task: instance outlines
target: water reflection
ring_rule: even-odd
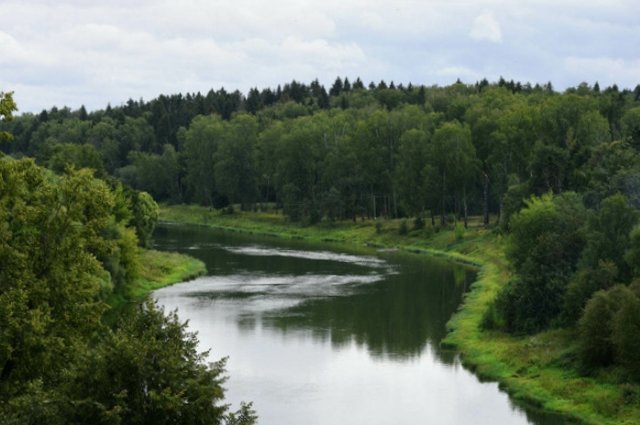
[[[211,349],[212,358],[230,356],[227,398],[232,402],[253,400],[263,424],[323,424],[328,423],[371,424],[408,423],[469,424],[558,424],[564,422],[515,407],[494,383],[483,384],[472,374],[462,368],[454,353],[440,350],[439,343],[446,333],[445,324],[457,307],[474,277],[474,272],[416,255],[390,252],[378,253],[371,251],[336,253],[334,245],[321,247],[300,242],[216,232],[197,227],[172,226],[159,229],[156,238],[158,248],[187,252],[205,261],[209,275],[187,283],[165,288],[155,293],[158,301],[169,309],[178,308],[180,317],[190,320],[190,328],[198,331],[202,349]]]

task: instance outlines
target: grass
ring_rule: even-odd
[[[186,255],[173,252],[165,252],[153,250],[144,250],[141,255],[139,270],[140,275],[137,280],[131,292],[132,297],[138,299],[142,298],[151,292],[157,289],[179,282],[192,279],[205,273],[207,268],[203,262],[192,257]]]
[[[640,422],[640,385],[626,382],[624,372],[616,369],[603,370],[594,376],[585,376],[578,368],[576,358],[575,330],[558,329],[530,336],[513,336],[502,332],[482,330],[480,324],[498,293],[510,278],[509,266],[504,254],[504,242],[500,235],[482,227],[478,217],[472,220],[467,230],[460,227],[445,229],[433,228],[428,222],[424,229],[412,230],[412,223],[407,221],[408,233],[400,236],[401,220],[389,220],[325,223],[312,226],[300,226],[286,222],[282,214],[245,212],[226,215],[199,206],[161,206],[160,215],[162,220],[205,225],[224,230],[322,242],[331,241],[357,246],[367,245],[383,248],[392,248],[444,257],[456,262],[476,266],[479,270],[478,280],[473,284],[460,309],[448,323],[449,333],[441,345],[459,350],[464,365],[474,370],[481,378],[495,380],[516,399],[543,410],[561,415],[568,422],[592,424],[636,424]]]
[[[205,273],[207,268],[202,261],[183,254],[143,249],[140,254],[138,276],[126,295],[120,294],[115,294],[107,301],[113,311],[118,312],[127,304],[133,302],[137,302],[144,298],[154,290],[176,283],[192,279]]]

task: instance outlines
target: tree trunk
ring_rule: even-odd
[[[393,185],[392,190],[392,195],[393,213],[393,218],[397,218],[398,217],[397,208],[397,204],[395,187]]]
[[[441,204],[441,224],[443,227],[446,223],[445,216],[445,207],[446,187],[446,175],[443,171],[442,185]]]
[[[489,178],[487,173],[485,171],[484,175],[483,196],[483,223],[485,227],[489,225]]]
[[[376,199],[375,194],[372,193],[372,197],[373,213],[373,219],[376,220]]]
[[[468,227],[468,217],[466,192],[466,188],[464,188],[463,191],[463,206],[464,222],[464,226],[466,230]]]

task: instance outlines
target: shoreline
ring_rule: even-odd
[[[444,258],[452,262],[478,268],[478,279],[472,284],[459,309],[447,323],[448,334],[441,343],[441,348],[458,350],[463,366],[474,372],[479,378],[495,381],[514,399],[523,404],[573,423],[600,424],[633,424],[640,415],[640,386],[629,384],[622,390],[620,384],[612,380],[616,372],[596,377],[581,376],[571,363],[575,347],[574,331],[561,329],[525,336],[513,336],[502,332],[481,330],[480,325],[485,314],[500,289],[510,277],[501,236],[479,226],[465,230],[435,230],[428,224],[424,229],[412,230],[401,236],[399,230],[402,220],[385,220],[358,222],[323,223],[306,227],[285,222],[282,215],[263,213],[236,213],[228,216],[203,207],[182,205],[172,206],[161,205],[160,216],[162,222],[202,225],[219,230],[310,241],[339,243],[354,246],[366,246],[384,249],[394,249]],[[638,399],[628,401],[630,391]]]
[[[160,251],[152,249],[140,249],[140,257],[139,274],[128,294],[114,294],[106,301],[116,313],[130,303],[136,303],[148,296],[155,290],[178,283],[194,279],[206,273],[206,266],[202,261],[188,255],[167,251]]]

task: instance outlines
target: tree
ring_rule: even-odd
[[[214,155],[214,174],[217,191],[228,198],[232,202],[239,202],[244,210],[257,200],[256,170],[253,152],[255,148],[257,137],[257,122],[255,118],[247,114],[235,116],[231,121],[225,135],[221,140],[217,151]]]
[[[147,301],[144,305],[124,317],[115,332],[109,332],[95,350],[90,351],[80,364],[80,369],[71,385],[72,395],[78,399],[80,406],[74,412],[73,419],[79,423],[107,423],[158,424],[222,424],[228,406],[223,405],[224,359],[208,366],[205,361],[207,353],[198,353],[196,335],[187,331],[186,324],[179,321],[175,312],[165,315],[152,301]]]
[[[620,121],[622,131],[622,135],[628,139],[631,145],[636,148],[640,147],[640,107],[636,107],[626,111],[622,117]]]
[[[424,214],[428,194],[424,172],[425,166],[428,160],[427,155],[428,147],[428,136],[424,131],[413,129],[404,133],[400,139],[398,153],[397,166],[395,172],[396,185],[398,189],[399,202],[406,213],[416,216]]]
[[[249,405],[243,405],[239,412],[229,413],[226,405],[222,404],[224,361],[206,365],[206,353],[198,353],[196,336],[186,331],[186,324],[179,322],[174,312],[167,316],[150,301],[130,311],[113,331],[102,322],[102,315],[108,308],[103,300],[112,293],[120,278],[114,265],[127,272],[137,260],[136,234],[126,224],[133,215],[129,208],[129,198],[119,183],[110,188],[105,181],[94,178],[89,170],[68,170],[59,177],[28,159],[16,160],[6,157],[0,159],[0,337],[0,417],[8,424],[124,423],[153,424],[185,423],[191,424],[253,424],[256,418]],[[154,203],[147,194],[139,194],[136,203],[147,233]]]
[[[614,321],[624,299],[635,296],[630,290],[622,285],[618,285],[607,291],[602,290],[595,293],[586,306],[583,314],[578,325],[579,333],[579,353],[581,362],[588,368],[607,366],[613,363],[615,354],[614,333],[615,326]]]
[[[432,162],[434,169],[438,170],[438,177],[441,190],[440,194],[441,212],[441,224],[445,223],[446,204],[448,198],[453,198],[456,215],[460,213],[461,201],[464,216],[465,226],[467,225],[467,188],[470,181],[478,170],[478,163],[474,146],[471,141],[471,133],[469,127],[464,126],[457,122],[447,122],[436,130],[433,136],[433,146],[429,156]]]
[[[596,213],[590,217],[587,227],[587,243],[581,259],[581,267],[587,267],[596,268],[599,262],[603,260],[610,261],[616,266],[620,273],[620,278],[624,281],[630,280],[630,271],[624,257],[630,242],[630,235],[631,231],[638,221],[638,213],[634,207],[630,205],[626,197],[620,193],[604,199]]]
[[[197,116],[192,122],[188,129],[180,133],[183,156],[185,160],[186,181],[193,200],[212,207],[215,193],[214,156],[227,125],[217,116]]]
[[[539,198],[533,197],[526,202],[526,207],[511,217],[510,223],[511,232],[507,249],[507,255],[515,270],[515,277],[500,294],[496,305],[510,331],[531,333],[543,329],[559,316],[563,307],[563,299],[567,284],[574,271],[585,242],[583,228],[586,218],[586,213],[578,194],[568,192],[560,196],[545,195]]]
[[[133,214],[133,224],[135,227],[139,242],[142,247],[149,248],[151,245],[151,237],[152,235],[158,220],[158,205],[150,195],[146,192],[136,192],[132,194],[132,203],[131,207]]]
[[[57,173],[61,173],[69,166],[77,168],[89,168],[94,170],[96,174],[102,176],[105,174],[103,166],[102,158],[93,145],[89,144],[81,144],[81,145],[66,143],[54,145],[52,154],[47,161],[47,167]]]
[[[0,388],[0,399],[6,400],[20,394],[39,380],[46,386],[56,381],[61,370],[76,358],[78,346],[83,346],[94,331],[100,327],[100,318],[105,306],[100,302],[99,294],[111,291],[111,281],[96,258],[107,254],[113,245],[101,236],[110,223],[114,199],[105,183],[92,177],[88,170],[73,171],[57,178],[28,159],[18,161],[4,158],[0,162],[0,276],[0,321],[4,324],[0,333],[0,373],[2,377]]]
[[[629,371],[634,379],[640,380],[640,340],[638,336],[640,333],[640,298],[629,289],[630,294],[622,298],[619,309],[613,319],[613,334],[612,338],[614,343],[616,360]]]
[[[18,109],[13,99],[13,92],[0,92],[0,121],[10,121],[13,117],[12,113]],[[5,141],[11,140],[12,137],[11,134],[5,131],[0,131],[0,142]]]

